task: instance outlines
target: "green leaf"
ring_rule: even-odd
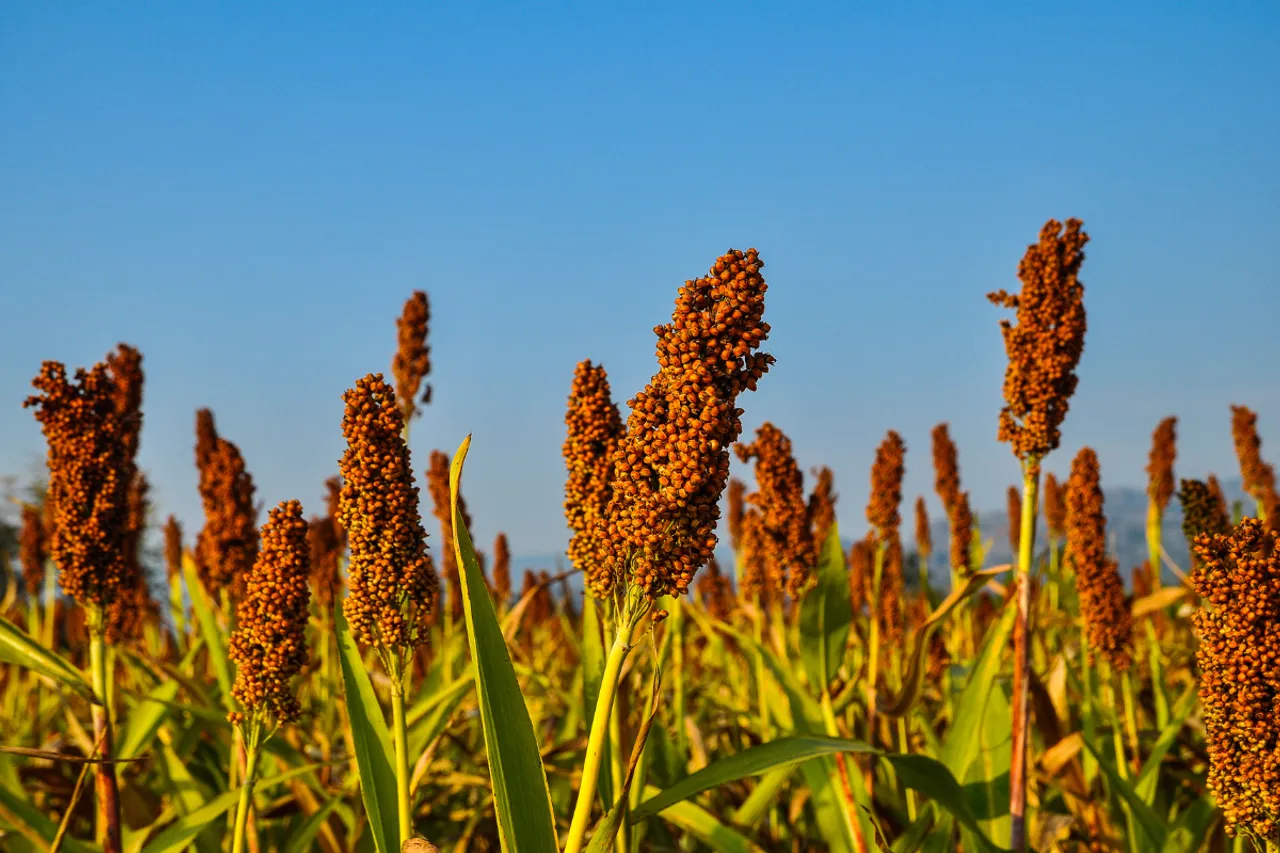
[[[1170,828],[1162,853],[1196,853],[1201,850],[1204,841],[1209,831],[1220,817],[1220,813],[1210,797],[1201,797],[1193,802],[1185,811],[1180,814],[1177,820]]]
[[[1011,600],[998,623],[990,630],[978,660],[969,670],[967,682],[955,709],[955,715],[946,737],[939,758],[955,778],[965,778],[972,761],[977,757],[987,698],[995,683],[1001,667],[1002,655],[1008,644],[1016,614],[1016,604]]]
[[[736,831],[726,826],[705,810],[690,802],[679,802],[665,808],[658,816],[688,833],[719,853],[762,853],[762,849]],[[644,793],[651,798],[659,794],[659,790],[652,786],[647,786]]]
[[[825,689],[835,676],[844,657],[852,618],[847,572],[837,524],[833,522],[820,552],[816,570],[817,584],[802,600],[800,612],[800,644],[802,661],[810,684],[817,692]]]
[[[439,688],[428,699],[425,710],[408,732],[407,747],[409,756],[421,754],[436,737],[444,730],[453,712],[461,701],[474,686],[474,674],[469,672],[454,680],[450,685]]]
[[[329,815],[341,802],[341,795],[335,795],[327,800],[316,812],[309,816],[299,829],[290,836],[288,844],[285,849],[285,853],[305,853],[313,848],[313,843]]]
[[[1196,685],[1192,684],[1188,686],[1176,702],[1169,722],[1161,732],[1134,784],[1135,793],[1146,805],[1153,805],[1156,796],[1160,765],[1176,739],[1190,713],[1196,704]]]
[[[393,749],[383,710],[378,701],[363,660],[342,610],[342,602],[334,602],[334,624],[344,687],[345,700],[359,773],[361,792],[369,824],[378,853],[397,853],[399,846],[397,783],[392,763]]]
[[[1162,849],[1166,840],[1166,831],[1164,823],[1148,805],[1140,799],[1129,782],[1123,779],[1109,761],[1101,756],[1092,745],[1086,741],[1082,744],[1094,757],[1098,766],[1107,778],[1111,790],[1122,799],[1153,849],[1158,850]]]
[[[999,851],[1003,849],[992,843],[982,831],[966,800],[963,790],[955,778],[944,764],[928,756],[913,754],[883,754],[882,758],[893,767],[899,780],[905,787],[918,791],[928,797],[938,806],[946,810],[963,826],[972,833],[984,850]]]
[[[205,828],[220,818],[237,803],[241,790],[237,788],[221,794],[190,814],[173,823],[149,842],[143,849],[143,853],[176,853],[187,848],[190,842]],[[321,765],[309,765],[258,781],[255,788],[264,789],[312,770]]]
[[[46,648],[20,628],[8,620],[0,616],[0,660],[34,671],[74,691],[91,702],[97,703],[91,686],[82,673],[59,655]]]
[[[10,790],[7,786],[0,785],[0,812],[6,813],[17,821],[31,833],[42,839],[47,845],[52,842],[58,831],[58,824],[33,806],[21,793]],[[98,846],[79,841],[69,836],[64,836],[61,848],[69,853],[93,853],[102,849]]]
[[[761,775],[776,768],[793,765],[819,757],[844,752],[871,753],[877,751],[861,741],[815,736],[784,737],[765,744],[743,750],[715,761],[643,803],[633,813],[631,822],[636,823],[652,816],[673,804],[685,800],[702,792],[746,777]]]
[[[502,850],[508,853],[557,853],[559,846],[546,776],[533,726],[482,573],[478,565],[469,534],[458,507],[460,478],[470,442],[470,435],[460,444],[451,465],[450,486],[456,556],[458,561],[468,639],[476,671],[477,695],[492,785],[496,818]]]
[[[184,554],[182,562],[182,572],[195,615],[208,653],[215,677],[220,688],[224,705],[231,711],[233,699],[231,695],[232,677],[228,658],[224,633],[217,623],[212,606],[201,583],[198,578],[194,562],[188,554]]]
[[[123,759],[134,758],[149,746],[170,712],[171,704],[175,701],[179,686],[176,681],[164,681],[151,690],[147,697],[129,714],[117,757]]]

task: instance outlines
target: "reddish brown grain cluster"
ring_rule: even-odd
[[[915,532],[916,550],[922,565],[927,566],[929,558],[932,552],[932,540],[929,517],[925,500],[922,496],[917,498],[915,505]]]
[[[33,599],[39,598],[43,589],[45,574],[45,563],[48,557],[47,546],[40,507],[24,503],[22,508],[19,538],[19,560],[23,573],[23,579],[27,595]]]
[[[943,423],[936,425],[931,434],[933,463],[935,471],[935,488],[948,518],[950,546],[950,564],[953,570],[961,574],[969,569],[973,522],[968,493],[961,490],[958,463],[958,451],[950,437],[948,425]]]
[[[456,621],[462,619],[464,610],[463,606],[461,581],[454,541],[453,515],[450,500],[450,457],[445,453],[436,449],[431,455],[426,477],[433,507],[433,513],[441,525],[441,557],[442,571],[448,592],[450,615]],[[470,531],[472,522],[463,496],[458,494],[458,509],[465,527]]]
[[[123,540],[126,574],[118,601],[109,617],[108,634],[114,639],[138,637],[143,621],[158,619],[158,609],[152,600],[140,558],[141,541],[145,531],[148,502],[149,483],[138,468],[136,459],[140,442],[144,377],[141,352],[123,342],[107,356],[107,364],[114,386],[114,403],[122,425],[121,440],[124,446],[128,470],[126,474],[128,485],[126,522]]]
[[[866,538],[853,542],[848,559],[849,565],[849,584],[852,608],[855,613],[860,613],[870,600],[874,569],[875,541],[873,533],[869,533]]]
[[[728,484],[727,495],[727,515],[726,522],[732,548],[737,552],[742,535],[743,520],[745,508],[746,485],[742,481],[736,478],[731,478]]]
[[[1047,473],[1044,479],[1043,488],[1043,508],[1048,534],[1052,542],[1060,542],[1065,536],[1066,511],[1065,492],[1053,473]]]
[[[763,319],[766,286],[755,249],[744,252],[734,250],[716,260],[707,277],[688,282],[680,289],[671,323],[656,328],[658,370],[644,390],[631,400],[627,431],[614,454],[615,478],[610,503],[600,528],[609,570],[589,581],[596,596],[607,596],[619,580],[642,591],[647,598],[686,592],[697,570],[709,560],[717,541],[718,502],[728,480],[729,448],[741,436],[741,410],[735,407],[740,392],[753,390],[774,359],[757,351],[770,329]]]
[[[1039,243],[1029,246],[1017,272],[1023,288],[1014,295],[1000,289],[987,297],[995,304],[1016,311],[1016,321],[1002,320],[1001,325],[1008,362],[1004,383],[1005,406],[1000,413],[998,440],[1009,442],[1015,455],[1027,465],[1030,473],[1038,474],[1040,459],[1059,446],[1061,424],[1078,381],[1074,372],[1082,354],[1087,318],[1083,302],[1084,288],[1078,277],[1088,237],[1078,219],[1067,219],[1065,227],[1051,219],[1041,229]]]
[[[331,516],[314,516],[308,524],[308,538],[312,589],[322,618],[327,619],[341,588],[341,560],[344,548],[336,519]]]
[[[1174,492],[1174,465],[1176,458],[1176,417],[1169,417],[1162,420],[1153,432],[1152,445],[1146,470],[1149,478],[1148,493],[1150,499],[1162,514]]]
[[[816,483],[808,501],[808,518],[816,549],[820,551],[835,520],[835,504],[838,497],[834,491],[834,475],[830,467],[822,466],[816,473]]]
[[[736,553],[741,574],[739,581],[740,592],[744,598],[763,604],[770,602],[777,587],[770,582],[768,564],[766,557],[767,549],[762,513],[754,507],[745,510],[740,523],[740,534]]]
[[[430,317],[430,310],[427,294],[420,290],[414,292],[406,302],[401,315],[397,320],[398,348],[393,360],[392,370],[405,424],[409,422],[418,412],[417,402],[418,392],[422,390],[421,402],[429,405],[431,398],[431,386],[422,384],[431,371],[430,348],[426,342]]]
[[[64,364],[46,361],[32,384],[40,393],[27,398],[23,406],[33,407],[48,445],[49,486],[47,499],[54,505],[54,533],[49,550],[59,569],[59,583],[64,593],[86,607],[94,633],[106,632],[110,611],[117,606],[122,586],[129,579],[123,546],[127,520],[130,466],[123,435],[127,428],[115,405],[115,385],[106,364],[99,363],[90,370],[78,369],[73,381],[68,381]]]
[[[297,721],[300,713],[299,702],[290,687],[290,679],[297,675],[308,659],[306,637],[309,609],[309,561],[308,526],[298,501],[289,499],[270,511],[261,532],[261,548],[246,581],[244,596],[237,604],[237,621],[228,646],[228,656],[238,665],[232,693],[244,711],[230,714],[231,722],[241,722],[247,717],[269,714],[283,722]]]
[[[1227,535],[1200,535],[1194,544],[1199,560],[1190,580],[1205,603],[1192,616],[1199,643],[1196,654],[1200,673],[1199,691],[1210,761],[1209,784],[1224,815],[1230,832],[1249,831],[1264,839],[1274,839],[1280,829],[1280,729],[1275,716],[1280,689],[1280,551],[1274,534],[1256,519],[1247,518]]]
[[[1247,407],[1232,405],[1232,431],[1235,447],[1241,470],[1243,488],[1258,504],[1260,509],[1273,529],[1280,529],[1280,496],[1277,492],[1274,468],[1263,460],[1260,451],[1261,441],[1257,431],[1257,414]]]
[[[1006,498],[1008,533],[1008,537],[1011,553],[1016,560],[1018,558],[1021,535],[1022,493],[1016,486],[1009,486],[1006,493]]]
[[[568,547],[568,555],[573,565],[582,572],[589,588],[607,585],[607,557],[598,528],[609,504],[613,480],[613,456],[624,433],[623,423],[612,396],[605,368],[588,360],[576,365],[565,416],[566,438],[562,449],[567,470],[564,511],[572,535]]]
[[[1231,528],[1230,520],[1219,489],[1215,489],[1205,482],[1192,479],[1181,479],[1178,496],[1183,513],[1183,533],[1188,543],[1193,543],[1200,535],[1219,536],[1228,534]]]
[[[773,424],[766,422],[757,429],[755,441],[737,445],[734,450],[742,462],[755,460],[754,471],[757,489],[745,499],[760,512],[761,542],[768,582],[774,591],[782,592],[794,599],[803,596],[812,585],[816,552],[803,485],[803,476],[794,458],[790,439]]]
[[[905,457],[905,443],[899,434],[891,429],[878,447],[871,473],[871,491],[867,508],[867,518],[875,534],[877,547],[883,554],[878,601],[874,602],[878,612],[884,636],[890,643],[900,639],[904,628],[902,552],[899,528],[901,520],[899,509],[901,499]]]
[[[218,435],[211,410],[201,409],[196,414],[196,459],[199,472],[199,489],[204,509],[205,525],[196,539],[195,560],[201,581],[212,596],[228,591],[234,600],[240,596],[244,581],[256,558],[258,547],[257,510],[254,504],[254,485],[237,445]]]
[[[511,574],[511,555],[508,540],[505,533],[500,532],[496,535],[493,549],[494,553],[493,572],[493,591],[496,602],[500,604],[509,603],[512,591]]]
[[[343,481],[340,498],[339,521],[349,540],[348,593],[342,609],[359,641],[386,649],[411,650],[427,644],[429,620],[437,585],[436,573],[428,552],[418,508],[418,493],[403,436],[403,417],[393,390],[379,373],[362,378],[344,394],[343,432],[348,446],[339,464]]]
[[[1090,447],[1081,449],[1073,461],[1067,488],[1067,554],[1075,573],[1081,612],[1085,620],[1090,651],[1102,656],[1117,670],[1126,670],[1130,664],[1132,644],[1131,615],[1116,561],[1108,556],[1106,550],[1106,520],[1103,510],[1103,495],[1100,484],[1100,468],[1096,454]]]
[[[717,560],[713,556],[697,580],[696,587],[698,595],[704,607],[713,618],[723,621],[727,620],[733,611],[735,603],[732,586],[729,579],[723,572]]]
[[[163,529],[164,543],[164,555],[166,571],[166,576],[171,583],[182,574],[182,561],[183,553],[182,528],[175,516],[169,515]]]

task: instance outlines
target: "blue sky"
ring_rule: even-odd
[[[340,393],[365,372],[387,370],[395,343],[394,317],[413,288],[431,293],[435,401],[413,430],[415,464],[475,433],[465,486],[480,543],[505,528],[517,553],[554,553],[566,537],[561,513],[563,405],[577,360],[602,360],[623,403],[654,369],[652,326],[667,320],[676,289],[730,247],[758,246],[764,259],[775,368],[743,402],[748,429],[768,418],[793,437],[801,465],[834,467],[846,533],[860,533],[874,448],[889,427],[907,438],[907,495],[930,490],[929,428],[947,419],[960,446],[963,477],[979,507],[1000,507],[1017,463],[995,436],[1005,355],[987,290],[1016,287],[1016,263],[1047,217],[1080,216],[1093,237],[1083,271],[1090,327],[1062,449],[1047,465],[1061,473],[1082,443],[1099,450],[1105,483],[1141,485],[1151,429],[1167,413],[1181,416],[1179,474],[1235,473],[1227,405],[1246,402],[1260,412],[1265,455],[1280,463],[1280,389],[1275,382],[1276,318],[1280,303],[1280,8],[1272,4],[442,4],[0,3],[0,294],[7,321],[0,342],[0,472],[31,473],[44,451],[36,423],[19,405],[42,358],[89,365],[122,340],[143,350],[148,381],[142,455],[160,513],[176,512],[193,532],[201,523],[192,450],[194,409],[213,407],[222,433],[240,445],[267,505],[295,496],[313,510],[342,450]]]

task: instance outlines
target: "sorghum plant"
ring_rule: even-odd
[[[1023,476],[1023,504],[1016,576],[1017,612],[1015,631],[1012,745],[1013,753],[1010,780],[1011,848],[1020,853],[1026,845],[1026,766],[1028,733],[1029,623],[1030,598],[1029,575],[1032,561],[1040,468],[1043,458],[1060,444],[1060,426],[1077,383],[1075,370],[1083,350],[1086,321],[1082,284],[1078,277],[1088,237],[1078,219],[1068,219],[1065,226],[1051,219],[1042,228],[1038,243],[1028,247],[1017,272],[1023,288],[1014,295],[1000,289],[987,297],[995,304],[1016,311],[1016,321],[1000,321],[1008,362],[1003,386],[1005,405],[1000,412],[998,438],[1010,444],[1021,465]]]

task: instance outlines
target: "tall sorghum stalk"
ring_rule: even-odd
[[[1017,272],[1023,288],[1015,295],[1002,290],[989,294],[991,302],[1016,311],[1015,321],[1000,321],[1008,362],[1003,388],[1005,405],[1000,413],[998,439],[1008,442],[1020,462],[1023,476],[1022,533],[1018,551],[1012,721],[1012,753],[1010,773],[1011,848],[1020,853],[1026,846],[1026,811],[1030,605],[1030,583],[1040,468],[1043,458],[1060,444],[1060,426],[1077,382],[1074,372],[1082,352],[1086,325],[1082,285],[1077,274],[1084,258],[1083,247],[1088,240],[1079,220],[1069,219],[1064,226],[1052,219],[1042,228],[1038,243],[1028,247]]]
[[[765,285],[757,252],[733,250],[718,259],[706,277],[687,282],[680,290],[671,323],[656,328],[658,372],[630,402],[626,433],[609,457],[609,502],[594,528],[601,544],[600,561],[585,578],[592,595],[613,601],[615,632],[589,734],[581,782],[564,853],[581,852],[593,804],[602,750],[622,664],[660,596],[684,594],[714,551],[720,499],[728,480],[729,448],[742,433],[741,410],[735,407],[739,393],[753,389],[774,359],[756,351],[770,330],[763,320]]]
[[[349,540],[348,593],[342,608],[357,641],[374,648],[391,682],[395,771],[400,836],[402,844],[413,837],[405,710],[414,653],[428,642],[431,612],[438,583],[418,510],[418,496],[404,434],[403,415],[393,390],[378,373],[361,378],[343,397],[345,406],[342,428],[348,446],[339,464],[343,481],[339,503],[340,523]]]
[[[905,444],[900,435],[891,429],[878,447],[870,478],[870,494],[866,511],[866,517],[874,535],[874,559],[870,599],[871,615],[868,659],[866,723],[868,743],[874,743],[876,731],[876,700],[879,674],[881,641],[888,639],[892,644],[901,638],[904,615],[902,611],[901,545],[899,536],[901,491],[904,472]],[[866,772],[867,795],[872,796],[874,780],[874,761],[869,761]]]
[[[1176,417],[1169,417],[1162,420],[1154,430],[1147,472],[1149,477],[1146,534],[1151,593],[1161,588],[1162,546],[1162,529],[1164,512],[1174,492],[1174,463],[1176,459]],[[1162,730],[1168,721],[1169,712],[1163,684],[1163,667],[1159,637],[1166,618],[1161,614],[1156,614],[1155,618],[1144,621],[1144,629],[1151,645],[1150,663],[1152,683],[1161,687],[1153,690],[1157,724]]]
[[[245,762],[233,833],[233,853],[241,853],[244,847],[260,750],[281,723],[297,721],[301,705],[290,689],[290,682],[308,661],[308,650],[305,636],[309,612],[310,544],[300,502],[290,499],[271,511],[261,533],[261,548],[244,586],[244,596],[237,604],[236,627],[229,642],[228,657],[238,665],[232,694],[239,707],[227,716],[236,728]]]
[[[929,584],[929,560],[932,550],[932,540],[926,503],[924,497],[920,495],[917,499],[915,506],[915,534],[919,575],[919,585],[920,593],[926,602],[930,601]]]
[[[454,546],[454,534],[450,490],[450,457],[445,453],[436,449],[431,455],[426,477],[434,514],[441,526],[441,568],[448,596],[447,607],[438,612],[443,624],[443,653],[441,657],[443,679],[446,684],[452,681],[453,675],[452,638],[457,627],[464,623],[464,615],[460,570]],[[459,515],[469,530],[472,526],[472,522],[463,497],[460,493],[457,497]]]
[[[84,608],[89,635],[90,677],[96,701],[92,709],[95,739],[105,760],[94,767],[97,799],[96,836],[106,853],[120,853],[122,840],[118,789],[113,756],[114,747],[108,701],[107,639],[117,628],[130,580],[124,542],[128,512],[128,488],[133,469],[128,436],[136,431],[138,412],[121,412],[115,404],[116,384],[108,365],[99,363],[90,370],[78,370],[70,383],[62,363],[46,362],[32,384],[40,393],[27,399],[23,405],[34,408],[48,445],[49,490],[46,499],[54,506],[50,552],[58,566],[61,590]]]
[[[948,520],[950,581],[950,591],[956,591],[963,577],[970,571],[973,539],[973,518],[970,510],[968,493],[961,490],[958,463],[958,450],[950,437],[948,424],[942,423],[935,426],[931,433],[932,453],[935,476],[935,486]],[[972,638],[972,610],[967,601],[960,605],[961,631],[946,633],[947,651],[953,659],[959,657],[966,638]]]
[[[1049,572],[1052,582],[1049,588],[1050,594],[1049,611],[1056,614],[1059,610],[1060,588],[1062,583],[1061,556],[1061,546],[1065,536],[1065,519],[1066,515],[1065,492],[1052,473],[1046,473],[1043,485],[1043,498],[1042,502],[1047,531]]]

